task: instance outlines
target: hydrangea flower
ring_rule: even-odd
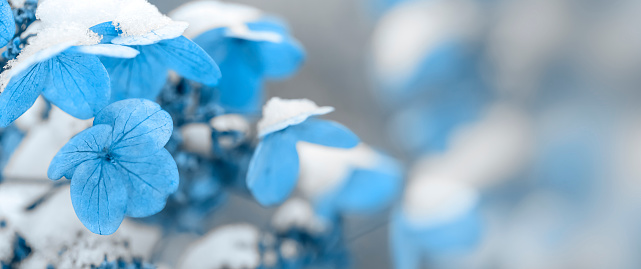
[[[302,141],[331,147],[350,148],[356,146],[359,142],[358,137],[345,127],[335,122],[317,119],[313,117],[333,112],[334,107],[319,107],[313,102],[307,99],[300,99],[286,100],[275,97],[268,101],[263,110],[263,117],[258,124],[258,134],[261,139],[250,162],[247,175],[247,184],[251,192],[261,205],[274,205],[284,201],[296,185],[299,169],[299,160],[296,145],[298,141]]]
[[[479,207],[479,195],[477,191],[464,183],[446,179],[425,178],[411,181],[408,186],[406,195],[401,206],[392,213],[391,222],[391,244],[395,267],[401,269],[417,269],[421,263],[426,257],[430,257],[432,265],[438,267],[439,259],[447,256],[442,254],[466,252],[476,246],[479,242],[483,231]]]
[[[176,191],[178,184],[178,173],[175,161],[164,147],[171,135],[173,128],[171,117],[155,103],[142,99],[129,99],[113,103],[102,110],[94,119],[94,126],[73,137],[58,153],[51,162],[48,175],[53,180],[63,177],[71,179],[71,195],[74,209],[79,219],[90,231],[100,234],[111,234],[117,230],[125,215],[133,217],[145,217],[159,212],[164,206],[168,195]]]
[[[215,90],[211,89],[210,98],[231,113],[257,113],[263,100],[262,84],[265,79],[278,79],[285,78],[293,74],[301,65],[305,57],[304,49],[289,33],[288,29],[280,21],[265,16],[260,10],[244,5],[214,1],[197,1],[185,4],[173,11],[171,15],[173,19],[189,22],[191,26],[186,30],[185,35],[191,38],[207,52],[219,65],[224,75]]]
[[[108,57],[133,57],[139,53],[135,50],[124,46],[98,44],[101,37],[81,26],[70,24],[71,25],[44,27],[35,37],[30,38],[29,43],[22,51],[15,60],[9,61],[10,68],[2,73],[2,84],[4,88],[0,97],[0,126],[7,126],[21,115],[33,105],[38,96],[42,93],[46,99],[74,117],[85,119],[91,118],[107,104],[110,91],[108,73],[96,55],[100,55]]]
[[[0,47],[3,47],[8,44],[10,40],[14,37],[16,28],[15,22],[11,8],[7,1],[0,1]]]
[[[391,204],[398,194],[403,183],[403,175],[400,164],[395,160],[363,144],[350,149],[333,148],[306,143],[299,143],[298,147],[300,162],[300,181],[297,188],[313,202],[317,213],[328,220],[332,220],[341,214],[364,214],[376,212]]]

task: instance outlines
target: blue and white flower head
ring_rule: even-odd
[[[173,132],[173,124],[170,116],[156,104],[144,99],[129,99],[113,103],[103,109],[94,119],[94,126],[76,135],[56,155],[49,166],[48,177],[55,180],[65,177],[71,179],[71,195],[74,209],[78,217],[90,231],[100,234],[110,234],[115,232],[126,215],[133,217],[145,217],[157,213],[164,208],[168,196],[178,189],[178,172],[176,164],[170,153],[164,147]]]
[[[358,137],[342,125],[331,121],[317,119],[315,116],[323,115],[333,111],[334,107],[319,107],[312,101],[305,99],[286,100],[275,97],[268,101],[263,110],[263,117],[258,123],[258,135],[261,140],[256,149],[249,165],[247,177],[247,186],[259,203],[266,205],[273,205],[283,202],[296,186],[299,169],[299,160],[296,145],[300,141],[332,147],[351,148],[359,143]]]
[[[124,46],[108,45],[99,45],[102,38],[80,22],[69,22],[60,23],[56,20],[44,17],[35,36],[28,39],[28,43],[16,58],[7,64],[0,80],[3,89],[0,95],[0,125],[5,126],[11,123],[33,105],[38,96],[42,93],[45,98],[76,118],[87,119],[92,117],[107,104],[110,93],[108,73],[96,55],[111,57],[134,57],[139,53],[135,50]],[[48,10],[40,7],[38,11],[43,10],[45,15],[55,11]]]
[[[81,1],[47,0],[45,7],[54,7],[59,10],[60,6],[67,7],[71,10],[83,10],[84,14],[79,16],[74,13],[75,17],[67,17],[47,14],[63,24],[67,20],[78,21],[102,36],[101,43],[123,45],[135,48],[140,54],[127,60],[102,57],[101,61],[109,72],[112,91],[111,100],[115,101],[130,98],[145,98],[154,100],[166,82],[169,70],[173,70],[188,79],[212,86],[216,84],[220,76],[220,72],[215,62],[197,45],[181,35],[189,24],[182,22],[177,22],[160,13],[156,7],[145,0],[99,0]],[[141,72],[145,74],[156,74],[153,76],[140,76]],[[46,16],[38,12],[41,17]]]
[[[400,208],[392,213],[391,233],[392,251],[396,268],[405,269],[417,268],[423,259],[430,257],[433,262],[440,262],[441,254],[466,252],[474,248],[480,242],[482,231],[482,222],[479,210],[479,195],[477,191],[466,183],[444,178],[414,178],[408,185]]]
[[[215,1],[197,1],[182,5],[171,13],[172,18],[189,22],[190,26],[184,34],[189,37],[193,37],[195,42],[203,48],[221,67],[222,71],[225,75],[215,89],[206,89],[212,91],[210,99],[225,108],[227,112],[249,114],[257,113],[263,100],[262,84],[264,79],[281,79],[291,76],[301,65],[305,55],[303,48],[290,34],[283,22],[265,15],[261,11],[249,6]]]
[[[399,192],[403,183],[403,175],[399,162],[381,153],[362,143],[357,147],[350,149],[333,148],[302,142],[298,146],[300,161],[300,180],[298,189],[313,202],[318,214],[329,220],[335,218],[337,214],[364,213],[372,213],[378,211],[391,204]]]
[[[380,21],[375,31],[372,46],[373,76],[379,84],[380,96],[385,102],[404,100],[412,96],[416,87],[422,88],[445,80],[455,79],[468,63],[464,62],[466,51],[465,45],[475,38],[479,31],[480,24],[478,7],[474,0],[458,0],[454,1],[409,1],[398,5],[384,16]]]
[[[259,245],[261,238],[261,232],[254,226],[247,224],[233,224],[220,227],[208,233],[201,239],[190,245],[185,251],[180,259],[176,268],[183,269],[220,269],[227,268],[231,269],[254,268],[258,268],[261,264],[261,255]]]

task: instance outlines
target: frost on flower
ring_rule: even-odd
[[[177,268],[184,269],[207,269],[216,268],[220,269],[227,268],[231,269],[252,268],[257,268],[260,264],[261,257],[259,248],[260,232],[256,227],[246,224],[236,224],[221,227],[207,234],[200,240],[192,244],[181,258]]]
[[[15,59],[9,62],[5,71],[0,79],[3,89],[0,95],[0,126],[6,126],[16,119],[32,106],[39,95],[43,94],[46,99],[74,117],[85,119],[91,118],[106,105],[110,93],[108,73],[96,55],[105,55],[111,57],[134,57],[138,52],[128,47],[98,45],[101,37],[80,24],[70,23],[62,25],[53,24],[43,21],[44,26],[38,31],[36,36],[29,39],[29,42]]]
[[[298,188],[302,193],[314,202],[316,210],[325,218],[331,219],[342,213],[372,213],[382,209],[390,204],[397,196],[403,183],[403,175],[402,168],[398,161],[363,144],[350,149],[334,148],[301,142],[298,146],[300,161],[300,180]]]
[[[243,5],[213,1],[197,1],[182,5],[171,13],[173,19],[190,22],[190,27],[186,30],[185,35],[191,38],[207,52],[219,65],[224,75],[215,89],[206,89],[216,93],[211,95],[219,104],[231,113],[257,113],[263,100],[262,86],[264,79],[278,79],[290,76],[300,67],[305,57],[304,50],[297,40],[292,37],[284,24],[280,21],[267,16],[255,8]]]
[[[299,160],[296,145],[298,141],[302,141],[331,147],[350,148],[356,146],[359,142],[358,137],[345,127],[335,122],[313,118],[333,111],[333,107],[319,107],[313,102],[307,99],[293,100],[285,100],[278,98],[272,98],[264,107],[263,118],[258,124],[261,140],[250,162],[247,177],[247,185],[254,196],[262,205],[274,205],[284,201],[296,185],[299,169]]]
[[[145,217],[159,212],[164,206],[168,195],[176,191],[178,184],[178,173],[175,161],[164,147],[171,135],[173,128],[171,117],[155,103],[142,99],[128,99],[111,104],[101,111],[94,119],[94,126],[73,137],[58,153],[50,164],[48,175],[50,179],[58,179],[64,176],[71,179],[71,194],[74,210],[84,225],[95,234],[111,234],[117,230],[125,215],[133,217]]]

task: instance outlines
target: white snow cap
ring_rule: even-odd
[[[175,20],[188,22],[189,26],[184,33],[185,37],[193,38],[207,31],[215,28],[226,27],[234,28],[245,25],[246,23],[258,20],[262,16],[262,12],[254,7],[233,3],[228,3],[217,1],[194,1],[181,5],[170,13],[170,17]]]
[[[320,107],[316,105],[313,101],[306,99],[282,99],[278,97],[272,97],[263,108],[263,118],[258,123],[258,133],[260,138],[270,133],[284,129],[292,125],[300,124],[308,118],[312,116],[327,114],[335,110],[333,107],[326,106]]]
[[[50,264],[58,268],[87,268],[101,264],[106,256],[111,260],[119,258],[130,260],[134,257],[149,260],[153,247],[162,234],[158,228],[133,223],[125,219],[117,232],[108,236],[94,234],[87,230],[78,219],[73,209],[69,192],[69,186],[60,187],[40,205],[28,213],[23,210],[52,188],[50,183],[27,184],[23,183],[5,183],[0,186],[0,218],[6,218],[27,242],[34,253],[20,263],[20,268],[44,268]],[[61,252],[64,248],[68,251]]]
[[[180,128],[180,132],[183,138],[183,146],[186,151],[199,154],[206,157],[211,156],[213,144],[212,139],[212,132],[211,127],[204,123],[190,123],[186,124]]]
[[[429,227],[434,227],[454,221],[468,213],[477,205],[479,198],[478,192],[465,183],[442,178],[430,178],[428,179],[414,179],[409,183],[404,197],[402,211],[406,219],[413,225],[424,228]]]
[[[299,181],[297,187],[307,198],[315,198],[331,191],[342,185],[353,170],[359,168],[373,168],[382,161],[380,154],[368,146],[362,143],[353,148],[347,149],[329,147],[300,141],[297,145],[297,149],[299,153],[300,172]]]
[[[279,207],[272,217],[272,226],[278,231],[283,232],[292,228],[296,228],[304,230],[314,234],[323,232],[328,224],[317,216],[314,210],[309,202],[300,198],[292,198]]]
[[[484,117],[478,122],[462,127],[455,133],[450,141],[447,151],[443,153],[426,156],[415,165],[411,173],[413,177],[428,178],[433,177],[466,182],[474,186],[481,188],[509,178],[516,173],[529,158],[533,141],[531,126],[530,120],[517,108],[502,104],[495,104],[486,112]]]
[[[259,266],[261,258],[259,252],[258,245],[260,238],[260,231],[255,227],[248,224],[236,224],[221,227],[207,234],[200,240],[194,243],[185,251],[178,264],[177,268],[182,269],[210,269],[225,268],[234,269],[255,268]]]
[[[479,23],[478,8],[474,1],[466,0],[454,0],[450,1],[414,1],[400,4],[385,15],[380,21],[374,33],[372,45],[375,73],[377,78],[383,78],[388,83],[396,83],[408,79],[424,58],[440,46],[452,40],[471,37],[478,32]]]

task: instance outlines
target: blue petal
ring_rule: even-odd
[[[33,105],[48,81],[50,76],[47,63],[41,63],[32,66],[12,77],[5,89],[0,95],[0,126],[5,128],[28,110]]]
[[[128,99],[113,103],[106,107],[98,114],[94,120],[94,125],[102,124],[106,124],[113,127],[112,143],[110,149],[112,153],[118,156],[146,156],[153,155],[167,143],[173,131],[173,123],[170,115],[157,104],[148,100],[142,99]]]
[[[103,160],[92,160],[80,164],[74,173],[70,189],[72,204],[77,216],[84,225],[91,231],[98,234],[105,235],[112,234],[117,230],[125,215],[127,203],[127,190],[122,173],[112,164]]]
[[[14,37],[15,33],[16,27],[12,11],[10,6],[7,1],[0,1],[0,47],[3,47],[8,44],[10,40]]]
[[[108,44],[121,33],[121,31],[116,28],[110,20],[109,22],[105,22],[94,26],[90,28],[90,30],[102,36],[101,44]]]
[[[421,262],[421,257],[422,249],[417,246],[413,240],[413,236],[407,228],[401,215],[400,210],[396,209],[392,214],[390,228],[390,241],[394,265],[394,268],[401,269],[418,269]]]
[[[350,213],[369,213],[377,211],[390,204],[400,190],[402,179],[400,174],[390,173],[384,171],[355,169],[346,184],[336,196],[334,202],[340,211]]]
[[[137,57],[125,59],[109,57],[100,57],[101,61],[109,73],[112,93],[111,96],[111,102],[132,98],[143,98],[155,100],[165,84],[167,80],[168,70],[160,59],[163,55],[156,54],[156,50],[151,46],[134,46],[133,48],[140,52]]]
[[[331,147],[344,148],[351,148],[356,146],[360,141],[358,137],[346,127],[338,123],[332,121],[310,118],[299,124],[290,126],[285,130],[290,133],[299,140],[307,142]]]
[[[46,87],[42,95],[47,99],[67,113],[77,118],[84,119],[92,118],[99,111],[108,104],[108,100],[110,95],[109,78],[108,74],[98,57],[92,55],[88,55],[70,52],[64,52],[49,60],[51,76],[51,84]]]
[[[181,36],[176,38],[162,41],[155,45],[151,45],[156,51],[157,55],[161,55],[160,60],[164,62],[165,66],[175,71],[179,74],[188,79],[210,86],[215,86],[218,82],[221,76],[220,69],[211,57],[198,45],[184,36]]]
[[[282,202],[287,198],[294,188],[297,181],[299,169],[299,161],[296,149],[296,139],[287,132],[283,131],[279,131],[268,135],[260,142],[250,162],[247,174],[247,184],[249,189],[259,203],[265,206],[275,205]]]
[[[152,215],[161,211],[164,207],[168,196],[177,190],[179,179],[177,166],[169,151],[162,149],[155,154],[144,158],[123,156],[118,158],[117,162],[127,174],[129,185],[129,197],[126,215],[133,217],[144,217]]]
[[[98,156],[111,141],[112,126],[101,124],[92,127],[81,132],[69,140],[55,156],[49,166],[48,173],[48,178],[55,180],[64,176],[70,180],[77,166],[89,160],[95,160],[100,156]]]
[[[276,42],[262,41],[253,43],[254,49],[259,57],[258,59],[263,69],[264,75],[273,78],[285,78],[292,75],[300,67],[304,60],[305,56],[305,52],[301,44],[286,32],[284,27],[277,25],[272,22],[257,22],[253,23],[248,23],[248,28],[253,31],[269,31],[281,34],[282,38],[281,42]]]

